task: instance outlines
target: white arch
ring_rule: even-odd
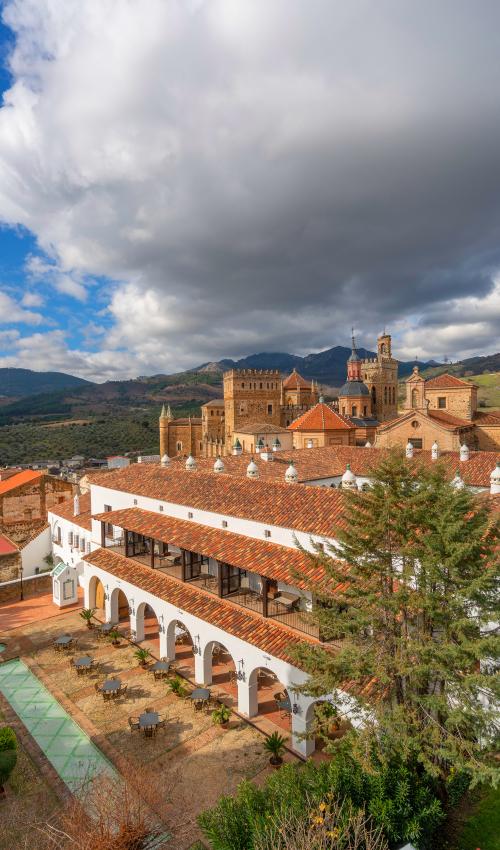
[[[233,653],[226,643],[216,639],[211,639],[205,643],[204,647],[202,648],[200,662],[201,669],[197,673],[197,678],[202,679],[204,684],[211,684],[213,675],[213,650],[214,646],[219,645],[223,647],[229,655],[234,665],[235,671],[239,669]]]
[[[130,598],[127,594],[125,590],[120,585],[116,585],[111,591],[109,595],[109,607],[110,611],[109,615],[112,622],[119,623],[119,605],[118,603],[120,591],[122,592],[126,599],[128,607],[130,612]]]
[[[145,632],[145,609],[147,605],[153,612],[158,623],[158,633],[161,637],[162,631],[163,615],[158,614],[155,606],[152,606],[150,602],[142,601],[131,615],[131,629],[135,634],[135,640],[138,642],[144,640]]]

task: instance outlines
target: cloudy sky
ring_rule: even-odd
[[[0,365],[62,370],[98,380],[182,369],[209,360],[274,349],[302,354],[347,342],[353,323],[361,343],[371,348],[384,326],[392,331],[399,358],[471,356],[500,350],[500,3],[496,0],[257,0],[6,0],[3,5],[0,131]]]

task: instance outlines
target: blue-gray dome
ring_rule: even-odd
[[[339,391],[339,397],[351,397],[368,396],[370,395],[369,391],[367,387],[363,382],[359,381],[347,381]]]

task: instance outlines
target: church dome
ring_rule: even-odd
[[[369,396],[370,394],[367,386],[363,382],[359,381],[347,381],[339,391],[339,397],[352,397]]]
[[[253,479],[257,479],[259,476],[259,471],[257,466],[252,458],[249,464],[248,464],[246,473],[248,478]]]
[[[298,483],[298,474],[297,470],[291,461],[285,473],[285,480],[287,483],[294,484]]]

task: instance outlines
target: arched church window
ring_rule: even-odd
[[[375,405],[376,401],[376,389],[374,385],[372,388],[371,395],[372,393],[372,400]]]
[[[355,405],[353,405],[351,415],[354,417],[358,416],[357,415],[357,406]]]
[[[414,390],[413,388],[411,396],[412,402],[412,406],[413,408],[417,408],[418,404],[418,392],[415,388]]]
[[[387,386],[385,386],[384,389],[384,403],[387,404]]]

